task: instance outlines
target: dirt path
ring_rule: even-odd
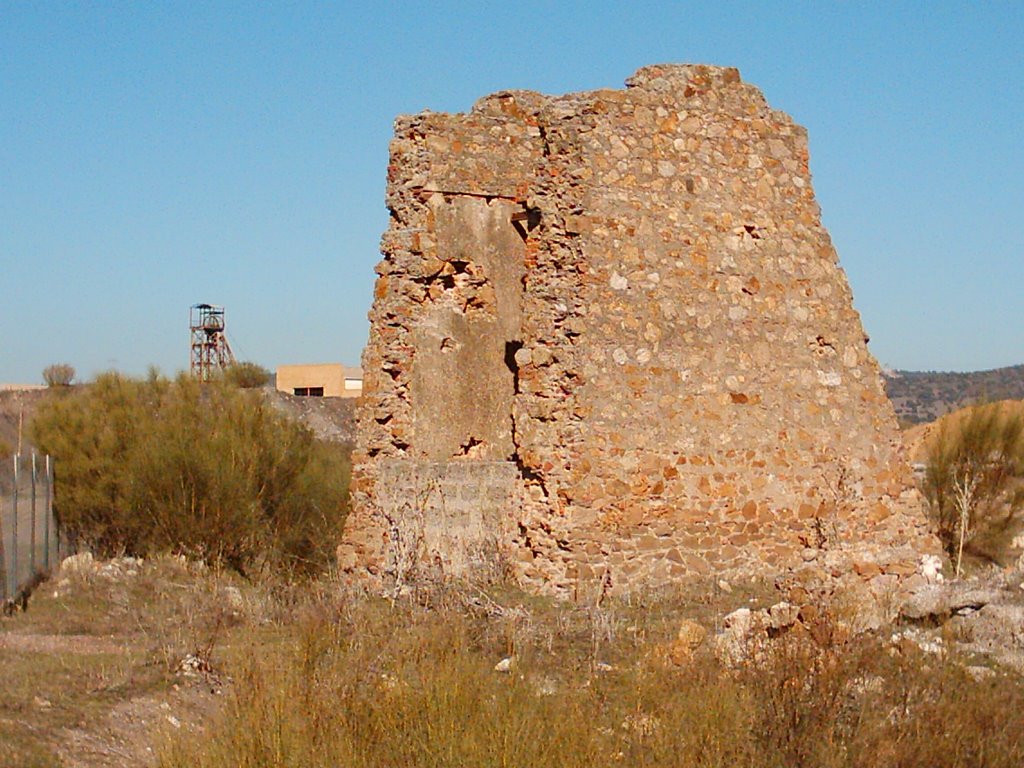
[[[224,686],[205,661],[199,661],[251,630],[225,608],[218,576],[173,557],[143,562],[126,558],[103,561],[80,558],[56,574],[32,595],[28,609],[0,619],[0,767],[55,766],[70,768],[122,768],[153,765],[161,748],[174,735],[201,732],[223,701]]]
[[[39,734],[33,749],[5,751],[0,744],[0,765],[18,765],[40,753],[40,746],[66,768],[123,768],[154,765],[161,745],[175,731],[200,732],[223,699],[223,683],[214,677],[200,673],[181,674],[164,689],[142,695],[130,695],[131,686],[120,687],[120,678],[129,679],[148,663],[132,646],[131,638],[112,636],[68,635],[12,631],[0,633],[0,664],[7,660],[8,683],[12,674],[22,674],[9,695],[23,700],[14,706],[16,718],[0,718],[0,724],[21,732]],[[44,662],[72,671],[72,675],[57,685],[40,677],[47,673],[38,664]],[[110,667],[122,670],[114,686],[125,697],[119,702],[101,682]]]
[[[116,705],[104,718],[77,728],[65,730],[59,735],[57,752],[66,768],[121,768],[155,765],[159,747],[170,734],[182,730],[195,733],[201,732],[210,716],[215,712],[223,697],[216,689],[200,683],[178,687],[164,695],[137,697]]]
[[[66,635],[42,634],[9,632],[0,634],[0,650],[57,654],[80,654],[85,655],[96,654],[121,653],[127,651],[123,640],[113,636]]]

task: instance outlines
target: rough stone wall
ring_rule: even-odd
[[[730,69],[701,66],[655,66],[642,69],[621,89],[552,97],[517,90],[483,98],[466,114],[425,113],[397,120],[387,181],[392,223],[383,240],[368,344],[350,518],[341,555],[345,568],[394,575],[396,540],[415,541],[416,556],[458,573],[474,560],[465,553],[497,548],[526,585],[557,592],[593,587],[621,591],[698,574],[778,570],[809,561],[835,570],[865,559],[896,573],[913,568],[919,553],[936,551],[902,457],[895,419],[811,188],[806,132]],[[425,520],[462,520],[474,477],[480,510],[458,541]],[[431,489],[453,472],[460,479],[458,510]]]

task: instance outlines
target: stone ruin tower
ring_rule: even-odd
[[[599,588],[619,592],[696,575],[772,572],[813,560],[835,569],[865,559],[887,573],[912,573],[921,551],[936,552],[901,452],[896,420],[810,185],[807,133],[728,67],[647,66],[627,81],[627,88],[550,97],[522,90],[484,97],[465,115],[427,112],[397,119],[388,172],[387,204],[392,216],[378,263],[353,480],[353,507],[338,559],[345,570],[391,578],[425,565],[458,575],[498,558],[529,588],[564,594]]]

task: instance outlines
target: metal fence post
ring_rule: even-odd
[[[13,479],[11,540],[12,544],[10,556],[11,565],[10,570],[12,574],[11,583],[11,588],[12,594],[16,593],[18,589],[18,525],[19,479],[19,455],[13,456]]]
[[[48,453],[45,458],[45,489],[44,512],[44,567],[48,572],[51,567],[51,528],[52,506],[52,495],[51,491],[52,483],[52,475],[51,460]]]
[[[0,486],[0,604],[5,604],[9,597],[8,578],[8,571],[6,557],[6,547],[5,543],[7,523],[6,523],[4,510],[7,500],[2,486]]]
[[[30,499],[31,507],[30,528],[29,551],[29,578],[34,577],[36,573],[37,559],[36,553],[37,539],[37,495],[36,489],[37,475],[36,455],[34,451],[31,455],[31,482]]]

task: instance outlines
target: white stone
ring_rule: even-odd
[[[674,176],[676,173],[676,168],[675,164],[669,161],[662,160],[658,162],[658,172],[660,176],[668,178]]]
[[[818,382],[821,386],[828,387],[839,387],[842,383],[842,378],[838,372],[830,371],[824,371],[818,370],[817,375]]]
[[[771,606],[768,610],[768,618],[771,626],[775,629],[780,629],[791,626],[797,622],[799,609],[795,606],[785,601],[783,601]]]
[[[223,589],[223,595],[225,602],[230,609],[234,611],[240,611],[246,606],[241,592],[236,586],[228,586]]]
[[[940,583],[945,579],[941,573],[942,567],[942,561],[940,557],[936,555],[923,555],[921,559],[920,570],[921,575],[930,583]]]
[[[992,669],[982,666],[975,665],[965,667],[965,671],[976,681],[986,680],[995,676],[996,672]]]
[[[748,310],[744,307],[738,305],[734,305],[728,310],[728,315],[731,320],[738,321],[745,319],[748,314]]]
[[[514,665],[514,661],[513,657],[505,657],[498,662],[494,667],[494,671],[501,673],[510,673]]]
[[[99,566],[94,560],[93,556],[89,550],[66,558],[61,565],[61,570],[68,575],[84,575],[97,571]]]
[[[612,353],[612,357],[615,362],[619,365],[624,365],[628,360],[628,356],[626,352],[621,348],[616,348]]]
[[[934,655],[941,655],[944,651],[944,646],[942,636],[930,636],[918,629],[914,628],[908,628],[900,632],[893,634],[891,639],[894,644],[898,644],[901,639],[906,639],[913,643],[923,652]]]
[[[613,290],[626,290],[629,286],[628,279],[616,272],[613,272],[610,279],[610,285]]]
[[[735,629],[741,631],[746,631],[749,627],[752,621],[751,617],[752,613],[749,608],[744,607],[736,610],[725,616],[723,620],[723,624],[726,629]]]

